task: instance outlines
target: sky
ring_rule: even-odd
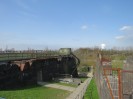
[[[21,50],[30,48],[33,49],[43,49],[47,48],[51,49],[66,48],[92,47],[103,45],[107,48],[116,47],[124,47],[133,46],[132,41],[133,43],[133,0],[0,0],[0,48],[7,49],[13,48]]]

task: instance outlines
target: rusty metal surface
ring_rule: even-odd
[[[105,78],[107,83],[108,89],[109,89],[111,98],[114,99],[113,93],[110,82],[108,78],[109,78],[106,72],[107,72],[106,69],[103,69]]]
[[[42,55],[36,56],[32,54],[32,57],[29,57],[29,59],[26,57],[21,57],[21,59],[17,59],[19,58],[14,56],[18,54],[15,53],[14,55],[12,54],[8,55],[8,57],[6,56],[2,56],[2,60],[3,59],[0,63],[0,89],[4,89],[12,87],[16,87],[16,85],[21,86],[28,84],[35,83],[37,82],[37,79],[40,74],[41,80],[46,81],[51,80],[56,77],[63,74],[67,74],[72,76],[73,77],[77,77],[78,75],[77,70],[77,66],[79,63],[78,59],[73,55],[65,55],[61,56],[49,55],[50,56],[46,55],[46,56],[42,54]],[[32,53],[28,53],[29,56]],[[12,60],[9,60],[13,57],[14,57]],[[22,54],[22,53],[18,55],[21,56]],[[6,55],[4,54],[3,54],[1,55]],[[40,72],[41,74],[38,73]]]

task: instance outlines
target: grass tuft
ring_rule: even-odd
[[[99,99],[99,97],[96,84],[94,78],[93,78],[90,83],[88,87],[84,96],[84,99]]]

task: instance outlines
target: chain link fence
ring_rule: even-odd
[[[106,68],[106,66],[102,66],[101,62],[99,61],[101,60],[97,60],[97,64],[96,64],[94,76],[97,86],[100,98],[101,99],[133,99],[133,58],[129,57],[124,63],[123,68],[111,68],[107,66]]]
[[[106,84],[105,77],[103,75],[104,71],[103,73],[103,67],[101,65],[100,60],[97,60],[97,64],[96,64],[94,76],[97,86],[98,91],[100,98],[101,99],[111,99],[110,91],[108,89],[107,82]]]
[[[123,99],[133,99],[133,57],[128,57],[126,61],[125,62],[124,67],[123,65],[122,79],[123,82],[122,83],[123,93],[122,91],[123,97]]]

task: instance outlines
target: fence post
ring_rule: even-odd
[[[122,79],[121,74],[122,76],[122,71],[119,67],[118,70],[118,89],[119,99],[122,99]]]
[[[114,99],[114,98],[111,88],[109,81],[109,80],[106,73],[107,69],[103,69],[104,71],[104,75],[106,79],[107,83],[110,93],[110,94],[112,98],[113,99]]]

